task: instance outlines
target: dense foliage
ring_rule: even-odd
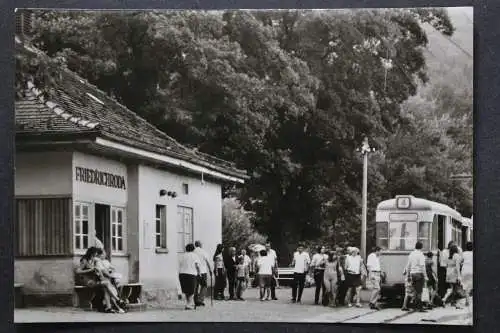
[[[472,85],[455,89],[455,82],[429,73],[424,52],[428,40],[423,25],[430,25],[445,35],[451,35],[454,29],[444,10],[416,10],[294,11],[253,12],[247,11],[210,12],[192,11],[114,13],[110,12],[37,12],[34,44],[54,58],[58,66],[67,66],[181,142],[197,147],[202,151],[235,162],[250,173],[251,178],[243,188],[231,191],[252,215],[233,216],[237,220],[251,216],[253,227],[272,241],[284,259],[299,240],[322,241],[339,244],[359,242],[362,162],[357,149],[366,135],[377,152],[370,155],[369,178],[369,232],[373,235],[374,208],[378,202],[398,194],[412,194],[455,206],[467,216],[472,213],[472,189],[470,184],[450,180],[451,173],[472,172]],[[24,57],[18,56],[18,92],[28,72],[49,87],[50,65],[34,64]],[[241,208],[226,203],[225,207],[241,213]]]

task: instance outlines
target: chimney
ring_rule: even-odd
[[[23,9],[15,8],[15,21],[16,27],[15,34],[23,40],[32,36],[33,28],[33,23],[34,15],[32,11],[28,9]]]

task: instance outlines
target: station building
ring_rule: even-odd
[[[23,95],[16,102],[15,223],[15,284],[22,286],[25,302],[31,304],[69,304],[73,302],[75,287],[74,270],[82,254],[99,239],[109,254],[112,263],[123,275],[126,283],[139,282],[143,287],[142,294],[145,302],[162,301],[178,295],[178,256],[187,244],[199,239],[207,251],[213,253],[217,244],[221,242],[222,224],[222,185],[243,184],[247,176],[245,171],[237,169],[233,164],[185,147],[71,71],[60,67],[55,74],[51,97],[45,97],[41,88],[29,81]],[[16,52],[37,59],[49,59],[44,53],[16,36]]]

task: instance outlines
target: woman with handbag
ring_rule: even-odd
[[[459,293],[459,290],[461,286],[461,275],[460,268],[462,259],[459,253],[457,245],[453,245],[449,250],[449,255],[447,259],[447,263],[446,280],[448,287],[447,291],[443,299],[443,304],[446,304],[447,300],[451,297]],[[456,304],[456,297],[453,297],[451,301],[451,305],[459,308]]]
[[[215,278],[214,295],[215,300],[223,300],[225,299],[224,295],[224,291],[226,286],[226,272],[223,257],[224,248],[223,244],[218,244],[215,253],[213,257],[214,265],[214,274]]]

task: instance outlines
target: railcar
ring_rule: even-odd
[[[472,219],[465,218],[457,211],[444,204],[408,195],[399,195],[392,199],[386,200],[379,203],[376,210],[376,244],[382,249],[380,259],[383,279],[382,280],[381,291],[383,299],[400,300],[404,297],[404,278],[403,274],[409,253],[414,249],[417,241],[422,241],[424,253],[431,251],[435,254],[433,258],[435,263],[434,267],[437,267],[438,254],[439,250],[445,248],[449,241],[453,240],[464,249],[466,241],[472,241]]]

